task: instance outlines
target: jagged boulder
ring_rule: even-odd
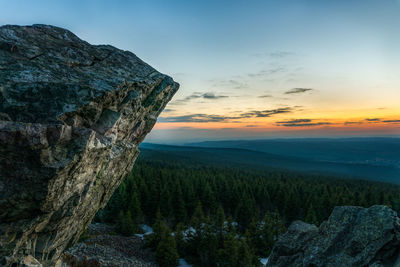
[[[53,265],[65,249],[76,242],[99,208],[104,207],[115,189],[133,165],[138,155],[138,146],[156,122],[157,117],[180,86],[171,78],[158,72],[130,52],[107,45],[92,45],[80,39],[68,30],[47,25],[17,26],[8,25],[0,27],[0,266],[19,266],[28,254],[45,266]]]
[[[323,222],[318,229],[316,226],[299,221],[293,222],[286,233],[281,236],[275,245],[269,258],[267,266],[272,267],[302,266],[307,267],[360,267],[375,266],[373,267],[399,266],[400,244],[400,220],[396,212],[385,206],[380,206],[376,205],[369,208],[365,208],[352,206],[344,206],[336,207],[327,221]]]

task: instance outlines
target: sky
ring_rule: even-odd
[[[168,0],[129,1],[119,0],[70,0],[66,1],[30,0],[0,0],[0,24],[30,25],[35,23],[50,24],[69,29],[81,38],[93,44],[110,44],[122,49],[131,51],[161,72],[172,76],[182,87],[160,116],[156,125],[145,141],[161,143],[175,143],[206,140],[298,137],[400,136],[400,0],[232,0],[228,1],[222,0]]]

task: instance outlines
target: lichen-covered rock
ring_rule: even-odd
[[[400,220],[396,212],[385,206],[373,206],[369,208],[356,207],[352,206],[336,207],[327,221],[323,222],[319,228],[299,221],[292,223],[287,232],[281,236],[275,245],[269,258],[267,266],[272,267],[302,266],[307,267],[365,267],[369,266],[382,267],[387,267],[400,266]]]
[[[105,205],[115,189],[131,169],[138,154],[137,147],[154,125],[159,114],[180,86],[171,78],[158,72],[130,52],[120,50],[108,45],[91,45],[64,29],[47,25],[17,26],[0,26],[0,266],[18,264],[29,254],[46,266],[55,263],[65,248],[75,243],[98,209]]]

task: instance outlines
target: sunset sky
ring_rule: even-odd
[[[160,71],[170,75],[181,84],[181,89],[161,115],[152,133],[146,140],[161,143],[219,139],[291,137],[384,136],[400,136],[400,0],[344,0],[328,1],[322,0],[184,1],[163,0],[145,1],[44,1],[0,0],[0,24],[19,24],[24,25],[36,23],[51,24],[69,29],[88,42],[98,44],[111,44],[122,49],[129,50]]]

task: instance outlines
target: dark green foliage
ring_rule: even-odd
[[[179,256],[176,247],[175,238],[170,235],[165,235],[164,237],[159,243],[156,250],[156,262],[160,265],[158,266],[169,267],[173,267],[178,266],[179,262]]]
[[[138,232],[138,227],[137,225],[132,218],[131,212],[129,211],[126,212],[126,213],[121,210],[116,223],[116,230],[123,235],[128,236],[130,236]]]
[[[158,233],[154,234],[159,235],[156,250],[156,262],[161,266],[169,267],[173,267],[178,266],[179,255],[178,254],[175,239],[171,234],[170,229],[166,226],[164,222],[161,222],[159,226]]]
[[[258,257],[268,256],[277,238],[293,220],[301,220],[318,225],[329,216],[335,206],[342,205],[354,205],[367,207],[377,204],[385,204],[400,212],[400,191],[398,186],[381,183],[356,180],[345,180],[317,175],[278,171],[264,172],[241,171],[236,168],[207,166],[186,162],[182,164],[178,161],[158,161],[141,159],[113,196],[106,208],[98,213],[96,219],[104,222],[117,223],[117,230],[126,235],[134,233],[140,223],[153,224],[154,233],[147,238],[147,245],[156,251],[158,261],[163,262],[164,266],[176,266],[177,252],[195,266],[255,266],[259,264]],[[174,230],[174,235],[170,236],[170,228]]]
[[[152,248],[156,252],[155,254],[157,263],[161,266],[172,267],[178,266],[178,262],[179,256],[175,239],[175,237],[171,235],[171,231],[169,227],[165,223],[162,218],[160,211],[158,210],[156,214],[155,222],[153,225],[153,230],[154,232],[150,235],[146,237],[146,246]]]
[[[318,222],[316,213],[312,205],[310,205],[308,209],[307,216],[306,214],[305,222],[313,224],[318,225]]]

